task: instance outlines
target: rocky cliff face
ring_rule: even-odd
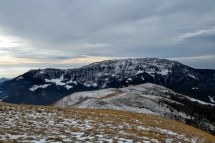
[[[149,58],[142,58],[138,59],[111,60],[94,63],[80,68],[64,70],[58,69],[45,69],[31,70],[28,72],[0,85],[0,98],[6,98],[2,101],[15,103],[36,104],[44,105],[51,104],[57,100],[67,95],[75,92],[102,89],[116,87],[123,87],[146,83],[154,83],[160,85],[165,86],[182,93],[204,101],[213,103],[213,99],[215,91],[215,70],[204,70],[194,69],[178,62],[163,59]]]

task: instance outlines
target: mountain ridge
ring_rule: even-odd
[[[213,97],[215,92],[215,70],[205,70],[195,69],[182,64],[178,62],[164,59],[150,58],[140,58],[136,59],[132,59],[110,60],[99,62],[93,63],[79,68],[63,70],[64,69],[57,69],[49,68],[45,69],[31,70],[17,77],[10,81],[0,85],[0,98],[6,98],[2,101],[21,104],[33,104],[48,105],[53,103],[61,98],[74,92],[95,90],[109,88],[117,88],[146,83],[153,83],[164,86],[182,93],[207,102],[213,103],[210,97]],[[192,94],[190,94],[194,85],[198,86],[197,82],[208,87],[201,92],[201,94],[197,96]],[[192,84],[186,82],[186,86],[190,89],[182,90],[177,88],[183,85],[181,85],[180,81],[188,77],[191,77],[188,79]],[[207,90],[207,95],[203,94],[205,90]],[[27,99],[30,95],[31,100]],[[13,91],[9,90],[13,87]]]
[[[166,118],[175,120],[195,127],[210,133],[214,135],[215,133],[215,113],[214,115],[215,105],[213,104],[207,103],[175,92],[165,87],[149,83],[142,84],[128,87],[120,88],[113,88],[91,91],[87,91],[74,93],[67,96],[54,103],[53,106],[60,107],[82,108],[93,109],[106,109],[113,110],[128,111],[136,113],[142,113],[150,115],[155,115]]]

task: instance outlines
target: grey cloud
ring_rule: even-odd
[[[199,41],[199,40],[213,42],[215,45],[215,33],[213,34],[207,34],[195,36],[193,36],[192,37],[185,39],[188,40],[191,41],[189,40],[195,41]]]
[[[178,37],[184,34],[201,30],[214,28],[215,24],[214,10],[215,1],[211,0],[204,1],[200,0],[193,1],[181,0],[159,0],[155,1],[139,0],[132,1],[130,0],[90,0],[88,1],[68,0],[55,1],[49,0],[44,1],[40,0],[35,1],[23,0],[18,1],[0,1],[0,28],[3,32],[1,34],[16,36],[28,42],[25,46],[11,49],[9,53],[18,58],[26,58],[54,60],[59,60],[75,58],[84,58],[83,55],[103,57],[133,57],[149,57],[168,58],[207,55],[215,54],[214,34],[208,34],[193,36],[180,41]],[[198,64],[200,69],[202,64]]]

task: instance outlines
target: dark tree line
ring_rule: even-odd
[[[168,94],[170,95],[172,100],[179,102],[185,105],[181,105],[174,103],[167,103],[169,104],[177,110],[188,114],[192,117],[198,118],[200,119],[204,118],[208,120],[212,123],[215,123],[215,106],[204,104],[200,104],[200,103],[196,101],[192,101],[186,98],[181,97],[181,95],[177,94],[178,95]]]
[[[172,102],[166,101],[162,101],[174,110],[178,112],[182,112],[190,116],[191,117],[186,120],[186,124],[199,128],[203,130],[208,131],[212,134],[215,135],[215,131],[213,131],[206,125],[201,125],[199,121],[201,121],[201,123],[205,123],[204,121],[208,122],[208,120],[211,124],[215,125],[215,106],[213,106],[209,104],[200,104],[200,103],[196,101],[192,101],[186,98],[185,98],[179,94],[166,93],[166,95],[170,96],[170,98],[174,101],[181,103],[183,104],[179,104]]]

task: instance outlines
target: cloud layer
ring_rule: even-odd
[[[18,1],[0,1],[0,67],[3,68],[10,66],[14,68],[18,67],[27,68],[36,68],[48,66],[59,68],[70,68],[83,65],[92,62],[106,59],[119,58],[152,57],[176,59],[186,64],[199,68],[215,68],[215,17],[214,0],[209,0],[205,1],[199,0],[192,1],[180,0],[159,0],[155,1],[139,0],[132,1],[130,0],[91,0],[87,1],[69,0],[54,1],[50,0],[43,1],[43,0],[32,1],[26,0]],[[192,57],[206,57],[204,58],[196,58],[193,61]]]

